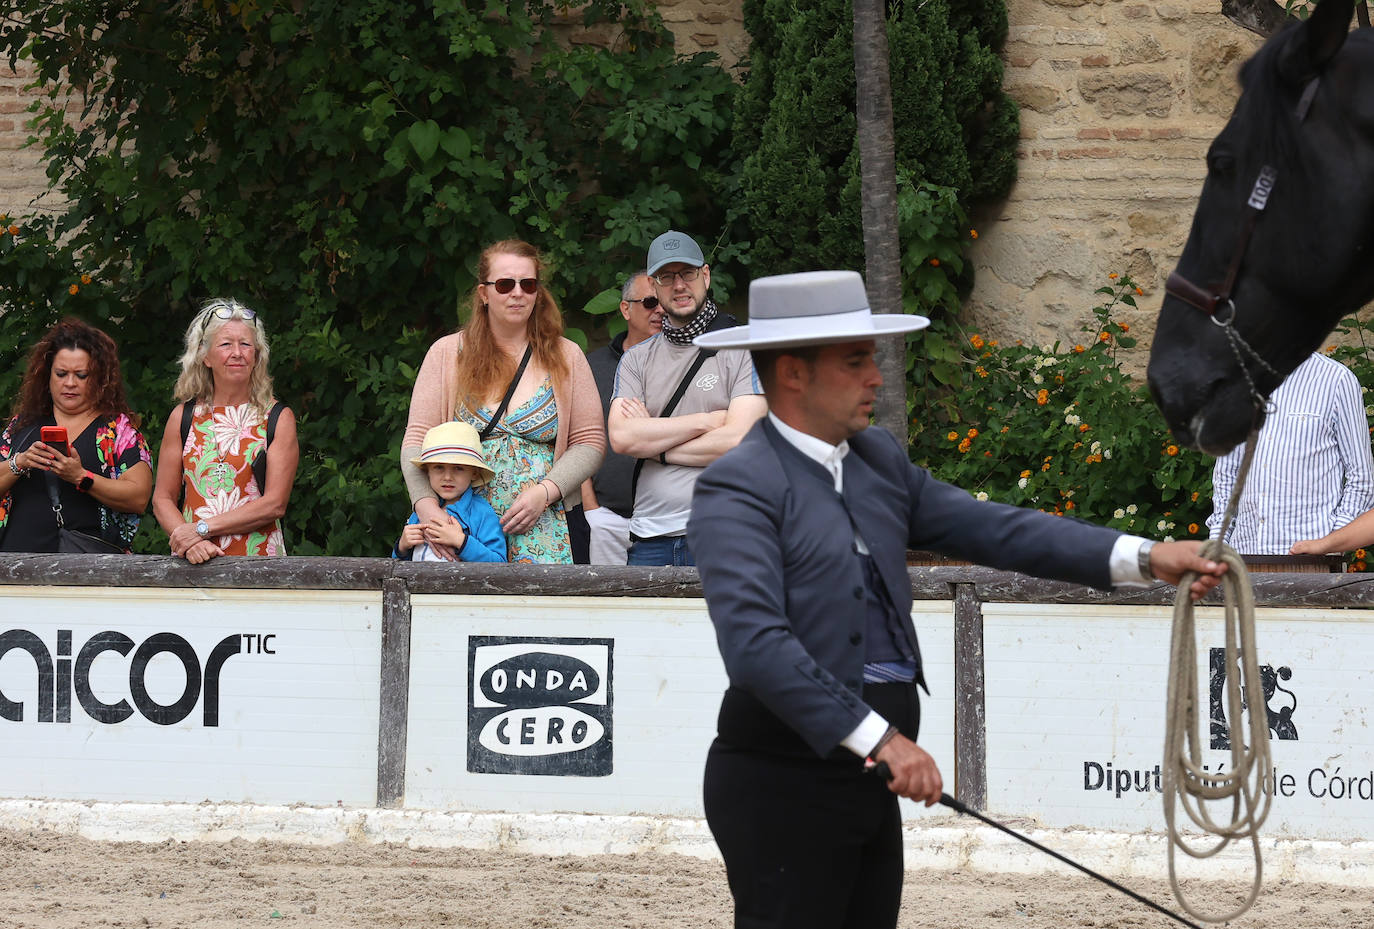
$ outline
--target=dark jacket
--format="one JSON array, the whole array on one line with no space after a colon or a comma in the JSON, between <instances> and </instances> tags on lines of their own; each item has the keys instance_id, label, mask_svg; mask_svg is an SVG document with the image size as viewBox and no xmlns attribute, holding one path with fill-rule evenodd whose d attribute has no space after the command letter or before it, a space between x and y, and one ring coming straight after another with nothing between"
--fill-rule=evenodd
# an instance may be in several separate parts
<instances>
[{"instance_id":1,"label":"dark jacket","mask_svg":"<svg viewBox=\"0 0 1374 929\"><path fill-rule=\"evenodd\" d=\"M914 649L917 635L910 617L912 599L905 555L908 548L936 551L980 564L1102 588L1110 586L1109 557L1119 533L1076 520L974 499L965 491L939 481L910 461L890 432L870 427L852 438L843 466L843 496L836 494L826 470L789 444L765 418L755 425L738 446L706 468L696 483L688 536L730 683L750 694L795 731L821 756L830 753L870 712L860 698L865 650L864 578L861 561L854 556L854 528L861 532Z\"/></svg>"},{"instance_id":2,"label":"dark jacket","mask_svg":"<svg viewBox=\"0 0 1374 929\"><path fill-rule=\"evenodd\" d=\"M613 451L608 444L602 464L592 478L594 491L599 505L607 507L622 517L628 518L633 508L631 489L634 459ZM587 358L600 394L603 410L603 422L608 418L613 392L616 369L624 352L625 333L620 333L607 345L588 354Z\"/></svg>"}]
</instances>

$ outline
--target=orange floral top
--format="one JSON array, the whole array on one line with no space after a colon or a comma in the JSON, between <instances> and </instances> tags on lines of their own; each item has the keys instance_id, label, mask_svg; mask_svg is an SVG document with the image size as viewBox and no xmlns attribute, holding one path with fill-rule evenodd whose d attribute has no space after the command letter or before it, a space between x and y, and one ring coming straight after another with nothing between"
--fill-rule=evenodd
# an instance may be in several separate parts
<instances>
[{"instance_id":1,"label":"orange floral top","mask_svg":"<svg viewBox=\"0 0 1374 929\"><path fill-rule=\"evenodd\" d=\"M252 463L266 444L267 421L265 415L250 403L241 405L211 407L197 403L183 450L183 485L186 491L181 514L189 522L210 518L260 498L262 494L252 470ZM210 538L228 555L286 555L280 520L276 520L245 533Z\"/></svg>"}]
</instances>

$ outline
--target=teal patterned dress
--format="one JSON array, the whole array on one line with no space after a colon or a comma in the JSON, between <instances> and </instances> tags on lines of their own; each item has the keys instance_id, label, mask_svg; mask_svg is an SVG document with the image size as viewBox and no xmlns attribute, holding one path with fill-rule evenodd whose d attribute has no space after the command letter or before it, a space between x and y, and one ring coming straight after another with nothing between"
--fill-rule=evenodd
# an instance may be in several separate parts
<instances>
[{"instance_id":1,"label":"teal patterned dress","mask_svg":"<svg viewBox=\"0 0 1374 929\"><path fill-rule=\"evenodd\" d=\"M517 408L508 411L483 443L484 454L496 477L473 491L487 500L498 515L504 514L523 490L546 476L553 464L554 447L558 426L558 413L550 380L546 377L534 396ZM508 561L517 563L569 564L573 562L562 499L553 502L526 533L507 536ZM459 417L481 431L490 421L495 410L484 407L475 412L460 407Z\"/></svg>"}]
</instances>

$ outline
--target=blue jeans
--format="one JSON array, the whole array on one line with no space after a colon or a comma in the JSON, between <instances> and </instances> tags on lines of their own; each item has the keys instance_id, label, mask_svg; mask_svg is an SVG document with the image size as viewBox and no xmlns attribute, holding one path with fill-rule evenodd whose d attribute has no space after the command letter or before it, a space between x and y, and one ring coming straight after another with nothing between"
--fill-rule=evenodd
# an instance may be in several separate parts
<instances>
[{"instance_id":1,"label":"blue jeans","mask_svg":"<svg viewBox=\"0 0 1374 929\"><path fill-rule=\"evenodd\" d=\"M688 547L686 536L658 536L632 541L629 549L627 564L639 566L695 566L695 562Z\"/></svg>"}]
</instances>

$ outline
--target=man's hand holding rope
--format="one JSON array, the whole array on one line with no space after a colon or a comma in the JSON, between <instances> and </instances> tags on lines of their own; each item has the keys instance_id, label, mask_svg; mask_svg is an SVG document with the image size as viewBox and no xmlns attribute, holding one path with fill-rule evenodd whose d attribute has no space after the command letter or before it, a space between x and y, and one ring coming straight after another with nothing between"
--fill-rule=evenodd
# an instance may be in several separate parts
<instances>
[{"instance_id":1,"label":"man's hand holding rope","mask_svg":"<svg viewBox=\"0 0 1374 929\"><path fill-rule=\"evenodd\" d=\"M1151 572L1155 578L1177 585L1189 572L1198 574L1190 586L1189 590L1192 601L1199 600L1219 584L1227 569L1226 563L1202 557L1199 553L1205 543L1198 541L1182 541L1178 542L1163 542L1155 544L1149 553Z\"/></svg>"}]
</instances>

